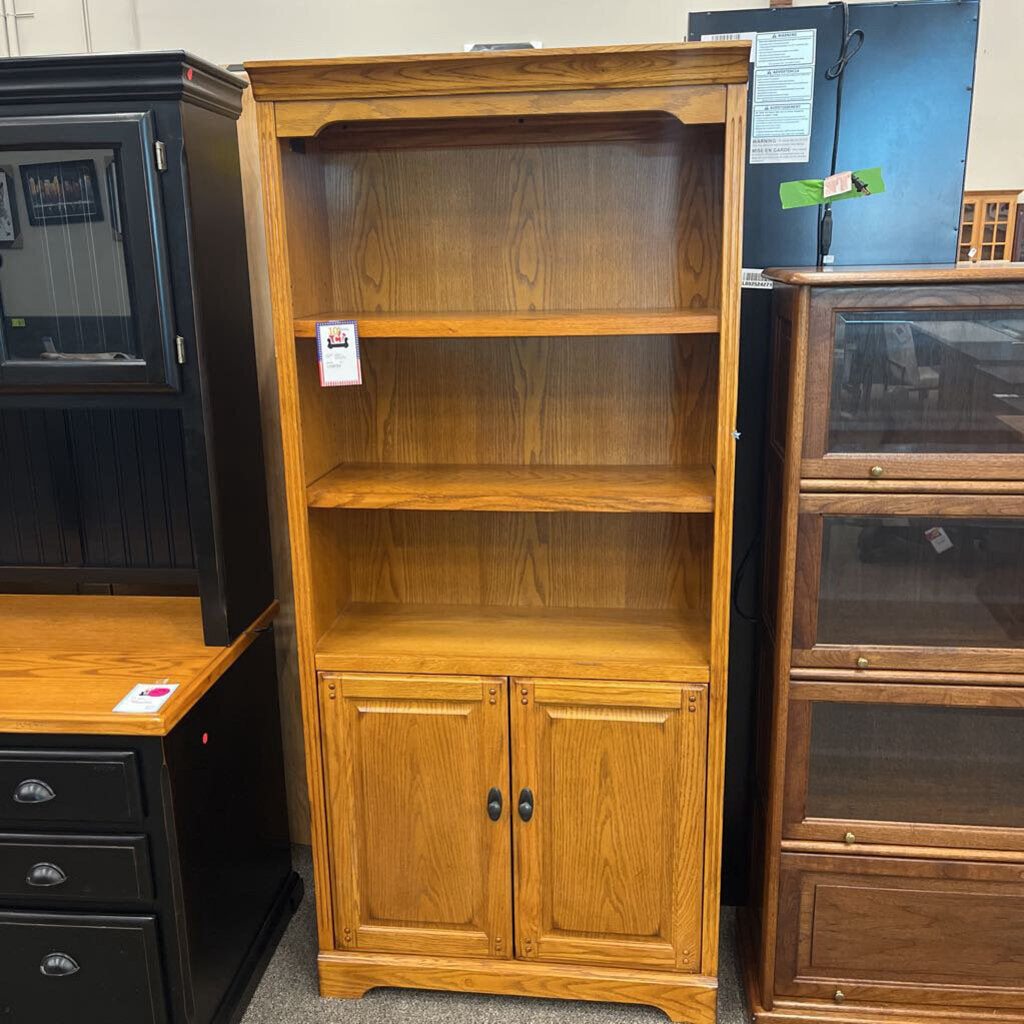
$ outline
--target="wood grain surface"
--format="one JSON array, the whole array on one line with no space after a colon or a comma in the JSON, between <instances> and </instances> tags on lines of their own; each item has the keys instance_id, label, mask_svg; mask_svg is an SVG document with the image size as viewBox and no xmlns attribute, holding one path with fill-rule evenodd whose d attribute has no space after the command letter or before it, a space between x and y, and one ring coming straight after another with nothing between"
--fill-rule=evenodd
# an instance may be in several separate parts
<instances>
[{"instance_id":1,"label":"wood grain surface","mask_svg":"<svg viewBox=\"0 0 1024 1024\"><path fill-rule=\"evenodd\" d=\"M307 488L307 499L312 508L483 510L498 511L712 512L714 501L714 475L710 466L526 466L429 464L347 463L334 468Z\"/></svg>"},{"instance_id":2,"label":"wood grain surface","mask_svg":"<svg viewBox=\"0 0 1024 1024\"><path fill-rule=\"evenodd\" d=\"M166 735L252 643L258 631L269 625L277 611L276 602L228 647L207 647L204 642L199 599L188 597L0 595L0 619L4 626L0 639L0 733L73 733L131 735ZM138 684L155 684L166 680L179 686L159 711L143 715L113 713L113 708Z\"/></svg>"},{"instance_id":3,"label":"wood grain surface","mask_svg":"<svg viewBox=\"0 0 1024 1024\"><path fill-rule=\"evenodd\" d=\"M319 953L320 994L355 999L371 988L382 985L561 999L583 999L658 1006L670 1020L679 1024L716 1024L717 980L643 968L623 969L612 967L446 957L405 956L340 952Z\"/></svg>"},{"instance_id":4,"label":"wood grain surface","mask_svg":"<svg viewBox=\"0 0 1024 1024\"><path fill-rule=\"evenodd\" d=\"M360 313L355 317L360 338L527 337L677 334L705 334L718 332L720 320L718 309L600 310L493 313L449 313L427 314L403 313ZM296 338L315 338L317 322L353 318L342 311L302 315L295 322Z\"/></svg>"},{"instance_id":5,"label":"wood grain surface","mask_svg":"<svg viewBox=\"0 0 1024 1024\"><path fill-rule=\"evenodd\" d=\"M336 941L339 948L366 951L490 957L512 956L509 765L507 683L503 677L373 676L323 674L319 681L323 717ZM504 794L504 809L496 822L487 814L488 792L493 786Z\"/></svg>"},{"instance_id":6,"label":"wood grain surface","mask_svg":"<svg viewBox=\"0 0 1024 1024\"><path fill-rule=\"evenodd\" d=\"M524 92L741 83L748 82L750 42L732 41L716 43L665 43L611 47L546 49L396 56L257 61L245 63L257 100L278 100L345 97L378 97L424 94L428 95L517 91Z\"/></svg>"},{"instance_id":7,"label":"wood grain surface","mask_svg":"<svg viewBox=\"0 0 1024 1024\"><path fill-rule=\"evenodd\" d=\"M316 661L320 670L364 670L463 673L482 672L561 675L566 677L649 679L706 682L708 678L708 624L701 616L674 611L614 609L507 608L465 605L354 604L345 609L320 640Z\"/></svg>"},{"instance_id":8,"label":"wood grain surface","mask_svg":"<svg viewBox=\"0 0 1024 1024\"><path fill-rule=\"evenodd\" d=\"M455 339L425 340L413 343L392 339L373 340L362 346L363 386L321 389L314 346L293 344L302 394L301 404L307 484L343 463L360 463L564 466L680 466L714 464L715 402L717 345L707 337L659 336L602 338L488 339L469 343Z\"/></svg>"},{"instance_id":9,"label":"wood grain surface","mask_svg":"<svg viewBox=\"0 0 1024 1024\"><path fill-rule=\"evenodd\" d=\"M529 788L534 796L533 817L527 822L514 818L516 954L527 960L633 965L695 973L699 970L703 887L704 789L698 782L706 770L706 687L674 686L511 678L513 792Z\"/></svg>"},{"instance_id":10,"label":"wood grain surface","mask_svg":"<svg viewBox=\"0 0 1024 1024\"><path fill-rule=\"evenodd\" d=\"M818 287L839 286L855 286L976 283L981 282L1007 282L1024 281L1024 264L1001 261L972 263L882 266L851 266L832 269L802 268L769 268L764 271L765 276L780 283Z\"/></svg>"}]
</instances>

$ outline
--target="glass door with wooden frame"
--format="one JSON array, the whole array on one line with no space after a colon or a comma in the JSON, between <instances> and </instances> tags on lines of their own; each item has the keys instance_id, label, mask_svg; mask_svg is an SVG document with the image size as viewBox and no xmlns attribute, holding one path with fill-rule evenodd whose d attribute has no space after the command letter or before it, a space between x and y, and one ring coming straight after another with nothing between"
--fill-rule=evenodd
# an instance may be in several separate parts
<instances>
[{"instance_id":1,"label":"glass door with wooden frame","mask_svg":"<svg viewBox=\"0 0 1024 1024\"><path fill-rule=\"evenodd\" d=\"M798 667L911 669L1019 672L1024 656L1024 497L1018 496L804 495L800 501L797 529L792 664Z\"/></svg>"},{"instance_id":2,"label":"glass door with wooden frame","mask_svg":"<svg viewBox=\"0 0 1024 1024\"><path fill-rule=\"evenodd\" d=\"M1019 479L1024 473L1024 296L1024 284L979 284L971 286L932 288L817 289L812 295L807 361L807 379L801 475L807 479L853 479L883 482L888 479Z\"/></svg>"},{"instance_id":3,"label":"glass door with wooden frame","mask_svg":"<svg viewBox=\"0 0 1024 1024\"><path fill-rule=\"evenodd\" d=\"M786 839L995 850L1024 850L1024 689L970 685L933 686L922 683L894 684L794 681L790 687L786 786L782 833Z\"/></svg>"}]
</instances>

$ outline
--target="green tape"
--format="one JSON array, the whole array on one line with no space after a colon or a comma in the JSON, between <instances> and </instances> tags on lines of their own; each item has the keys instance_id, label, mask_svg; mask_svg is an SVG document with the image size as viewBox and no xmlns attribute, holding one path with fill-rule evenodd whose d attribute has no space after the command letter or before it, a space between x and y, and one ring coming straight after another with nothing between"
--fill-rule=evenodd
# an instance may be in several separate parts
<instances>
[{"instance_id":1,"label":"green tape","mask_svg":"<svg viewBox=\"0 0 1024 1024\"><path fill-rule=\"evenodd\" d=\"M780 183L779 192L783 210L816 205L848 199L865 198L871 197L855 189L832 197L826 201L823 192L824 179L809 179L803 180ZM854 172L868 188L871 195L884 194L885 188L881 168L873 168Z\"/></svg>"}]
</instances>

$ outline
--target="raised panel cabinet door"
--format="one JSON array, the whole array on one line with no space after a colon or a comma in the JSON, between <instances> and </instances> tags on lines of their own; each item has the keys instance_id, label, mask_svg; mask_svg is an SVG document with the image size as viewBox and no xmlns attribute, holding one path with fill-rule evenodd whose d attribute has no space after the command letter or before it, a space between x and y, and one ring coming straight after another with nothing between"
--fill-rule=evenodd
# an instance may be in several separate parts
<instances>
[{"instance_id":1,"label":"raised panel cabinet door","mask_svg":"<svg viewBox=\"0 0 1024 1024\"><path fill-rule=\"evenodd\" d=\"M516 678L511 681L513 760L513 830L515 846L516 955L523 959L628 965L694 972L700 968L707 713L706 686L659 683L591 682Z\"/></svg>"},{"instance_id":2,"label":"raised panel cabinet door","mask_svg":"<svg viewBox=\"0 0 1024 1024\"><path fill-rule=\"evenodd\" d=\"M507 689L506 678L357 674L319 675L336 943L339 949L483 957L512 956Z\"/></svg>"}]
</instances>

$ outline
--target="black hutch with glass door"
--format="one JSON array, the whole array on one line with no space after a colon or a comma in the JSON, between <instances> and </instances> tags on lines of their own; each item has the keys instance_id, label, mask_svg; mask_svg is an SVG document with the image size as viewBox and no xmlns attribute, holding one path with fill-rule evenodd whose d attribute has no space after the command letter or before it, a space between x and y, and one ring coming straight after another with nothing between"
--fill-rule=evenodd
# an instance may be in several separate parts
<instances>
[{"instance_id":1,"label":"black hutch with glass door","mask_svg":"<svg viewBox=\"0 0 1024 1024\"><path fill-rule=\"evenodd\" d=\"M227 72L179 52L0 60L0 962L0 1019L70 1024L235 1024L302 890L290 864L272 623L275 612L236 129L244 83Z\"/></svg>"},{"instance_id":2,"label":"black hutch with glass door","mask_svg":"<svg viewBox=\"0 0 1024 1024\"><path fill-rule=\"evenodd\" d=\"M199 592L207 643L228 644L273 600L263 465L235 125L242 83L230 74L179 52L55 58L21 58L0 62L0 466L6 484L0 492L0 588L5 591L175 593Z\"/></svg>"}]
</instances>

